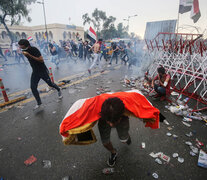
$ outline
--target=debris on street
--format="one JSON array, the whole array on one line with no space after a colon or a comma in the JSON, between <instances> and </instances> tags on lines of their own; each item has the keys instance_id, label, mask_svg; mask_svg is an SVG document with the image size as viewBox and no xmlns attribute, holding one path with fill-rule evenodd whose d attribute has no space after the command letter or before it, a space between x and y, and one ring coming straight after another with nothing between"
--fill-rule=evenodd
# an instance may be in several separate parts
<instances>
[{"instance_id":1,"label":"debris on street","mask_svg":"<svg viewBox=\"0 0 207 180\"><path fill-rule=\"evenodd\" d=\"M178 162L183 163L184 162L184 158L178 157Z\"/></svg>"},{"instance_id":2,"label":"debris on street","mask_svg":"<svg viewBox=\"0 0 207 180\"><path fill-rule=\"evenodd\" d=\"M164 120L163 123L167 125L170 125L168 121L166 120Z\"/></svg>"},{"instance_id":3,"label":"debris on street","mask_svg":"<svg viewBox=\"0 0 207 180\"><path fill-rule=\"evenodd\" d=\"M153 178L158 179L158 177L159 177L157 173L154 173L152 174Z\"/></svg>"},{"instance_id":4,"label":"debris on street","mask_svg":"<svg viewBox=\"0 0 207 180\"><path fill-rule=\"evenodd\" d=\"M63 180L72 180L71 176L66 176L61 179Z\"/></svg>"},{"instance_id":5,"label":"debris on street","mask_svg":"<svg viewBox=\"0 0 207 180\"><path fill-rule=\"evenodd\" d=\"M161 165L162 163L162 162L158 157L157 159L156 157L155 162Z\"/></svg>"},{"instance_id":6,"label":"debris on street","mask_svg":"<svg viewBox=\"0 0 207 180\"><path fill-rule=\"evenodd\" d=\"M31 156L26 160L24 162L25 165L28 166L32 164L36 161L37 161L37 158L36 157L32 155L33 156Z\"/></svg>"},{"instance_id":7,"label":"debris on street","mask_svg":"<svg viewBox=\"0 0 207 180\"><path fill-rule=\"evenodd\" d=\"M149 154L149 155L154 158L158 158L158 157L163 160L167 162L168 162L170 161L170 157L161 152L156 153L152 152Z\"/></svg>"},{"instance_id":8,"label":"debris on street","mask_svg":"<svg viewBox=\"0 0 207 180\"><path fill-rule=\"evenodd\" d=\"M141 148L144 149L145 149L146 145L145 142L142 142L141 144Z\"/></svg>"},{"instance_id":9,"label":"debris on street","mask_svg":"<svg viewBox=\"0 0 207 180\"><path fill-rule=\"evenodd\" d=\"M198 166L205 168L207 168L207 153L205 152L201 149L199 155L198 162Z\"/></svg>"},{"instance_id":10,"label":"debris on street","mask_svg":"<svg viewBox=\"0 0 207 180\"><path fill-rule=\"evenodd\" d=\"M165 134L169 137L173 135L172 134L168 132L168 133Z\"/></svg>"},{"instance_id":11,"label":"debris on street","mask_svg":"<svg viewBox=\"0 0 207 180\"><path fill-rule=\"evenodd\" d=\"M52 164L51 166L51 161L49 160L44 160L42 161L43 167L44 168L51 168Z\"/></svg>"},{"instance_id":12,"label":"debris on street","mask_svg":"<svg viewBox=\"0 0 207 180\"><path fill-rule=\"evenodd\" d=\"M173 153L172 157L175 158L179 156L178 153Z\"/></svg>"},{"instance_id":13,"label":"debris on street","mask_svg":"<svg viewBox=\"0 0 207 180\"><path fill-rule=\"evenodd\" d=\"M112 174L116 171L115 170L114 168L104 168L102 171L103 174L108 175Z\"/></svg>"}]
</instances>

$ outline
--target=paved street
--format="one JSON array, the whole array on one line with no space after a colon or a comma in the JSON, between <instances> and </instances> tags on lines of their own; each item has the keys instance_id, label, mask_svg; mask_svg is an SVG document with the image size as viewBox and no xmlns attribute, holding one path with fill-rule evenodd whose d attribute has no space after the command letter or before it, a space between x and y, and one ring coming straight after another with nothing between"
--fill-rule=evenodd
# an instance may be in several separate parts
<instances>
[{"instance_id":1,"label":"paved street","mask_svg":"<svg viewBox=\"0 0 207 180\"><path fill-rule=\"evenodd\" d=\"M20 64L15 61L14 58L9 58L8 62L5 63L1 57L0 60L0 64L4 65L3 66L2 69L4 70L0 71L0 76L3 80L4 86L8 88L10 94L11 93L23 90L30 88L30 78L32 70L30 65L26 64L22 61L21 60ZM69 59L67 60L62 58L59 67L59 69L56 68L55 64L51 62L52 61L45 59L45 63L48 68L51 67L56 81L63 78L75 74L73 73L78 73L82 72L87 69L87 66L89 66L89 63L79 63L77 67L73 60ZM41 79L40 84L44 83ZM28 62L27 59L26 62Z\"/></svg>"},{"instance_id":2,"label":"paved street","mask_svg":"<svg viewBox=\"0 0 207 180\"><path fill-rule=\"evenodd\" d=\"M107 87L113 92L130 90L120 82L124 77L126 72L131 73L126 70L126 66L121 65L110 67L101 75L97 70L90 77L87 72L87 65L83 63L79 63L75 66L72 62L61 64L59 69L53 68L54 75L56 80L71 76L75 74L81 74L72 79L69 85L62 90L63 94L63 99L59 102L56 91L42 94L42 101L45 108L41 111L35 112L32 110L36 103L34 100L26 101L15 106L0 114L0 176L7 180L61 180L63 177L70 176L72 180L100 180L104 179L123 180L153 179L152 173L156 172L159 176L159 179L167 180L188 180L207 179L206 169L197 166L198 156L193 157L189 155L190 149L184 142L189 141L195 145L195 139L198 138L205 145L204 149L206 150L207 140L207 127L204 122L196 121L191 122L191 127L187 127L182 124L182 118L171 113L165 108L166 102L153 101L149 98L155 107L159 108L162 113L166 116L170 125L168 126L162 123L160 129L154 130L145 127L140 119L130 118L130 133L133 143L129 146L121 144L118 138L116 131L112 131L111 137L112 143L119 152L114 174L110 175L106 175L102 174L102 169L107 167L106 162L110 154L104 149L101 143L97 126L93 127L98 140L95 144L84 146L64 146L59 135L59 125L71 105L77 100L82 98L91 97L96 95L96 88ZM11 93L29 88L30 75L31 71L30 66L22 64L20 66L16 65L7 66L0 73L5 75L3 78L5 87L9 87ZM157 164L151 156L148 155L152 152L162 152L171 158L169 163ZM28 167L24 165L24 161L32 155L36 157L37 161ZM53 166L49 169L43 168L42 160L50 160ZM172 153L178 153L180 157L184 158L184 163L179 163L177 159L172 157ZM167 137L167 132L177 135L179 138ZM142 150L141 145L142 141L146 143L146 148ZM194 132L192 137L184 136L191 131ZM22 72L23 73L10 73L14 71ZM172 130L166 128L171 126ZM49 62L46 62L49 68ZM134 70L133 74L137 74Z\"/></svg>"}]
</instances>

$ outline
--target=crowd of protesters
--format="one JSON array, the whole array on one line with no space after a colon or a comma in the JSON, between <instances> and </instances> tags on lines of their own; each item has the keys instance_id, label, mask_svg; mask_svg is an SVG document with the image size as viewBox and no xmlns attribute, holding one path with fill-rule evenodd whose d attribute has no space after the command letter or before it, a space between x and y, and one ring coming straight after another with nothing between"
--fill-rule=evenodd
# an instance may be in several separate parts
<instances>
[{"instance_id":1,"label":"crowd of protesters","mask_svg":"<svg viewBox=\"0 0 207 180\"><path fill-rule=\"evenodd\" d=\"M104 59L106 63L110 65L114 63L118 63L120 62L128 65L129 69L132 65L136 65L138 60L136 51L137 47L135 42L129 41L126 42L121 40L117 42L113 41L105 41L101 39L96 42L100 45L94 49L94 46L96 43L93 43L87 40L83 41L81 38L77 40L66 40L68 41L60 40L57 44L55 41L51 41L47 42L46 39L38 40L36 42L30 41L31 46L37 47L40 51L45 60L48 60L55 64L58 69L61 60L65 60L69 61L72 60L77 63L79 59L80 60L91 63L91 66L96 63L98 65L101 60ZM28 64L19 47L17 42L12 42L10 49L4 49L0 48L0 57L2 57L5 62L12 56L16 63L21 63L21 61L26 64ZM90 67L89 70L90 72Z\"/></svg>"}]
</instances>

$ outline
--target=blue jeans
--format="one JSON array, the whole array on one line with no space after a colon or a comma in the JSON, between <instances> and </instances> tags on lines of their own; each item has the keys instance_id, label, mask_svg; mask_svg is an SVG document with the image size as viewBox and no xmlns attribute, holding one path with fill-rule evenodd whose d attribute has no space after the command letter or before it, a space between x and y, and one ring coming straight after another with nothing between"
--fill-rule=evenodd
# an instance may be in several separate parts
<instances>
[{"instance_id":1,"label":"blue jeans","mask_svg":"<svg viewBox=\"0 0 207 180\"><path fill-rule=\"evenodd\" d=\"M154 85L154 89L158 94L162 95L166 95L166 89L165 88L160 86L156 84Z\"/></svg>"},{"instance_id":2,"label":"blue jeans","mask_svg":"<svg viewBox=\"0 0 207 180\"><path fill-rule=\"evenodd\" d=\"M58 66L59 62L58 55L52 55L50 59L51 61L51 62L55 63L56 66Z\"/></svg>"},{"instance_id":3,"label":"blue jeans","mask_svg":"<svg viewBox=\"0 0 207 180\"><path fill-rule=\"evenodd\" d=\"M112 62L112 60L115 56L116 60L116 65L118 62L118 53L113 52L110 60L110 65Z\"/></svg>"}]
</instances>

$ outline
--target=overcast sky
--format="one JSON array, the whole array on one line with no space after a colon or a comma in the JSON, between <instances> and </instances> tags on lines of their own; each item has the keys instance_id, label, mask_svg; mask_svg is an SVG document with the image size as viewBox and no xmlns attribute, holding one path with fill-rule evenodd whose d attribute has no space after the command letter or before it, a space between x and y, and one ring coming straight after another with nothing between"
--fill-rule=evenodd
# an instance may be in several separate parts
<instances>
[{"instance_id":1,"label":"overcast sky","mask_svg":"<svg viewBox=\"0 0 207 180\"><path fill-rule=\"evenodd\" d=\"M127 26L127 22L122 20L133 15L137 15L139 16L130 19L130 24L129 28L130 32L134 32L139 36L143 37L145 32L146 22L165 20L173 19L177 19L178 16L179 0L72 0L45 0L46 16L47 22L48 24L53 23L73 24L79 26L83 26L82 22L82 15L86 13L91 14L95 8L97 8L106 12L107 16L111 15L117 18L116 24L122 22ZM201 15L201 17L198 22L194 24L190 16L190 12L180 15L179 26L183 27L183 25L194 26L199 27L200 33L203 33L204 30L207 29L207 0L199 0ZM32 19L32 23L24 22L24 25L37 25L44 24L44 19L42 5L37 3L30 6L31 11L30 15ZM189 33L195 28L192 28L185 31ZM88 25L83 28L87 29ZM69 17L71 18L69 23ZM192 33L196 33L196 29L195 31Z\"/></svg>"}]
</instances>

